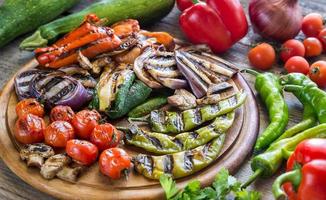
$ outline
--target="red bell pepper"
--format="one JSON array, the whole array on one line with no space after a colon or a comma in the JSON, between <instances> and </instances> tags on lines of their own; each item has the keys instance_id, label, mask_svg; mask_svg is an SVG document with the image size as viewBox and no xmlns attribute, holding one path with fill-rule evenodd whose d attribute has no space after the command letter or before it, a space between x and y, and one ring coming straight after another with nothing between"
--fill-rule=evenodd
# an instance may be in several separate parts
<instances>
[{"instance_id":1,"label":"red bell pepper","mask_svg":"<svg viewBox=\"0 0 326 200\"><path fill-rule=\"evenodd\" d=\"M243 8L238 0L206 0L206 2L197 3L184 10L180 17L179 21L181 29L190 41L197 44L206 44L210 46L215 53L221 53L227 50L235 43L245 36L248 30L248 24ZM189 6L179 0L179 4L185 7Z\"/></svg>"},{"instance_id":2,"label":"red bell pepper","mask_svg":"<svg viewBox=\"0 0 326 200\"><path fill-rule=\"evenodd\" d=\"M176 2L177 6L180 11L183 11L190 7L194 5L194 4L193 0L177 0Z\"/></svg>"},{"instance_id":3,"label":"red bell pepper","mask_svg":"<svg viewBox=\"0 0 326 200\"><path fill-rule=\"evenodd\" d=\"M284 174L277 178L273 185L273 191L275 198L279 198L285 195L283 190L281 188L282 183L286 194L287 194L289 200L326 200L326 139L310 139L302 142L298 145L293 153L288 160L287 165L287 173Z\"/></svg>"}]
</instances>

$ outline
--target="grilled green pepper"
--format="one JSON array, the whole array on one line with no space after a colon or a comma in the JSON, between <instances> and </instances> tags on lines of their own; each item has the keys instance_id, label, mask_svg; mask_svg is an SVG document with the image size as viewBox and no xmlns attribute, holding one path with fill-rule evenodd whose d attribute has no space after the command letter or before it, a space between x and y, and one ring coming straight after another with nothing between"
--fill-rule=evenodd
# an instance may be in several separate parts
<instances>
[{"instance_id":1,"label":"grilled green pepper","mask_svg":"<svg viewBox=\"0 0 326 200\"><path fill-rule=\"evenodd\" d=\"M285 152L293 151L297 145L302 141L306 139L318 137L321 138L326 138L326 124L322 124L306 130L292 137L283 139L270 145L270 146L265 152L254 157L251 162L251 167L254 173L241 187L245 187L251 184L256 178L260 176L264 177L268 177L274 174L278 170L282 163L284 157L286 157Z\"/></svg>"},{"instance_id":2,"label":"grilled green pepper","mask_svg":"<svg viewBox=\"0 0 326 200\"><path fill-rule=\"evenodd\" d=\"M133 118L137 117L141 117L148 114L153 110L159 109L159 108L167 103L167 96L165 96L161 95L161 96L154 97L148 100L142 104L138 106L131 110L128 114L129 117L133 117Z\"/></svg>"},{"instance_id":3,"label":"grilled green pepper","mask_svg":"<svg viewBox=\"0 0 326 200\"><path fill-rule=\"evenodd\" d=\"M297 133L298 133L314 126L317 122L317 117L313 109L313 108L307 100L300 95L300 92L295 92L293 93L302 104L303 106L303 120L299 123L285 131L276 141L278 141L285 138L291 137ZM306 76L300 73L291 73L281 77L280 80L282 85L297 85L302 86L309 85L314 87L318 86Z\"/></svg>"},{"instance_id":4,"label":"grilled green pepper","mask_svg":"<svg viewBox=\"0 0 326 200\"><path fill-rule=\"evenodd\" d=\"M116 119L121 117L128 113L130 110L142 103L147 99L150 94L152 90L146 85L142 82L138 80L135 80L129 90L120 94L118 90L117 99L118 100L115 100L114 108L113 106L110 110L106 111L106 114L112 119Z\"/></svg>"},{"instance_id":5,"label":"grilled green pepper","mask_svg":"<svg viewBox=\"0 0 326 200\"><path fill-rule=\"evenodd\" d=\"M246 69L245 72L252 74L256 76L255 87L262 99L267 108L269 115L270 123L264 131L259 137L256 142L254 149L254 153L256 154L260 152L266 148L282 134L288 122L288 108L286 103L282 95L282 89L278 77L271 73L264 73L262 74L250 69Z\"/></svg>"},{"instance_id":6,"label":"grilled green pepper","mask_svg":"<svg viewBox=\"0 0 326 200\"><path fill-rule=\"evenodd\" d=\"M137 155L134 159L134 166L136 171L141 174L150 179L159 179L162 174L170 174L174 178L181 178L192 174L204 168L217 159L222 148L225 138L225 134L221 134L220 136L214 139L210 142L204 145L198 147L194 149L171 154L164 155L160 156L154 156L142 154Z\"/></svg>"},{"instance_id":7,"label":"grilled green pepper","mask_svg":"<svg viewBox=\"0 0 326 200\"><path fill-rule=\"evenodd\" d=\"M230 112L230 113L217 117L214 122L193 132L187 132L181 133L175 136L170 136L165 134L153 132L144 131L135 125L132 125L129 129L126 134L126 139L127 143L144 149L144 150L158 154L169 154L187 150L192 149L207 143L213 139L226 132L231 126L233 122L235 116L234 112Z\"/></svg>"},{"instance_id":8,"label":"grilled green pepper","mask_svg":"<svg viewBox=\"0 0 326 200\"><path fill-rule=\"evenodd\" d=\"M326 92L316 87L309 85L304 86L292 85L285 85L284 88L285 90L290 92L297 93L308 102L309 102L317 116L320 123L326 123Z\"/></svg>"},{"instance_id":9,"label":"grilled green pepper","mask_svg":"<svg viewBox=\"0 0 326 200\"><path fill-rule=\"evenodd\" d=\"M243 104L246 98L246 93L240 90L236 95L229 98L221 101L217 104L213 105L207 105L205 106L187 110L180 112L176 112L164 111L156 110L151 112L149 117L143 118L130 118L130 120L138 121L142 121L149 122L151 127L152 131L162 133L178 133L182 132L189 131L204 123L214 119L218 116L225 114L232 111L237 108Z\"/></svg>"}]
</instances>

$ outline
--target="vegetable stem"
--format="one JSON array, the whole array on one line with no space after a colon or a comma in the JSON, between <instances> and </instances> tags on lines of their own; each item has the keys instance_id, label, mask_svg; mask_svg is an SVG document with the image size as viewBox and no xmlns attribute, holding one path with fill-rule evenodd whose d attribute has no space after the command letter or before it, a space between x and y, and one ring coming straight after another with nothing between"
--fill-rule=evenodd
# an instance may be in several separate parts
<instances>
[{"instance_id":1,"label":"vegetable stem","mask_svg":"<svg viewBox=\"0 0 326 200\"><path fill-rule=\"evenodd\" d=\"M199 3L199 1L197 0L193 0L191 1L195 4Z\"/></svg>"},{"instance_id":2,"label":"vegetable stem","mask_svg":"<svg viewBox=\"0 0 326 200\"><path fill-rule=\"evenodd\" d=\"M260 74L260 73L254 70L250 69L244 69L240 71L246 73L256 76Z\"/></svg>"},{"instance_id":3,"label":"vegetable stem","mask_svg":"<svg viewBox=\"0 0 326 200\"><path fill-rule=\"evenodd\" d=\"M262 174L263 170L264 169L258 169L253 173L255 174L251 175L247 181L241 185L241 188L246 188L248 186L254 181Z\"/></svg>"},{"instance_id":4,"label":"vegetable stem","mask_svg":"<svg viewBox=\"0 0 326 200\"><path fill-rule=\"evenodd\" d=\"M149 118L147 115L146 117L134 118L130 117L129 116L128 121L143 122L147 122L148 124Z\"/></svg>"},{"instance_id":5,"label":"vegetable stem","mask_svg":"<svg viewBox=\"0 0 326 200\"><path fill-rule=\"evenodd\" d=\"M286 199L286 195L282 188L282 185L286 182L290 182L294 185L299 185L301 181L301 171L300 169L296 169L296 170L291 171L283 174L277 178L273 184L272 189L275 199Z\"/></svg>"}]
</instances>

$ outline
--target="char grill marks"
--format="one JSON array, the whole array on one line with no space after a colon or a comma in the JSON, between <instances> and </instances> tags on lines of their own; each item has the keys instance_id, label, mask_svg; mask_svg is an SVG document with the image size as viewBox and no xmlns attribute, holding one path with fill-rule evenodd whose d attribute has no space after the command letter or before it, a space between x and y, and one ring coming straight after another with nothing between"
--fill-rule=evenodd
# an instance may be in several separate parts
<instances>
[{"instance_id":1,"label":"char grill marks","mask_svg":"<svg viewBox=\"0 0 326 200\"><path fill-rule=\"evenodd\" d=\"M173 156L171 155L165 155L163 159L164 171L164 173L171 174L173 169L174 161Z\"/></svg>"}]
</instances>

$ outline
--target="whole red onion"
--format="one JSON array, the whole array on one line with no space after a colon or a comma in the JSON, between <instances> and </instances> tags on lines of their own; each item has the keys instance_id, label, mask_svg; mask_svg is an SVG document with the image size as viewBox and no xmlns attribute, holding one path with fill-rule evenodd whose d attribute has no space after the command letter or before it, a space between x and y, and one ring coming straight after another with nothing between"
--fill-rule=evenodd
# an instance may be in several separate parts
<instances>
[{"instance_id":1,"label":"whole red onion","mask_svg":"<svg viewBox=\"0 0 326 200\"><path fill-rule=\"evenodd\" d=\"M298 0L250 0L249 7L249 16L255 32L266 38L275 40L280 41L284 41L295 37L299 32L301 28L302 16L301 9L298 3Z\"/></svg>"}]
</instances>

